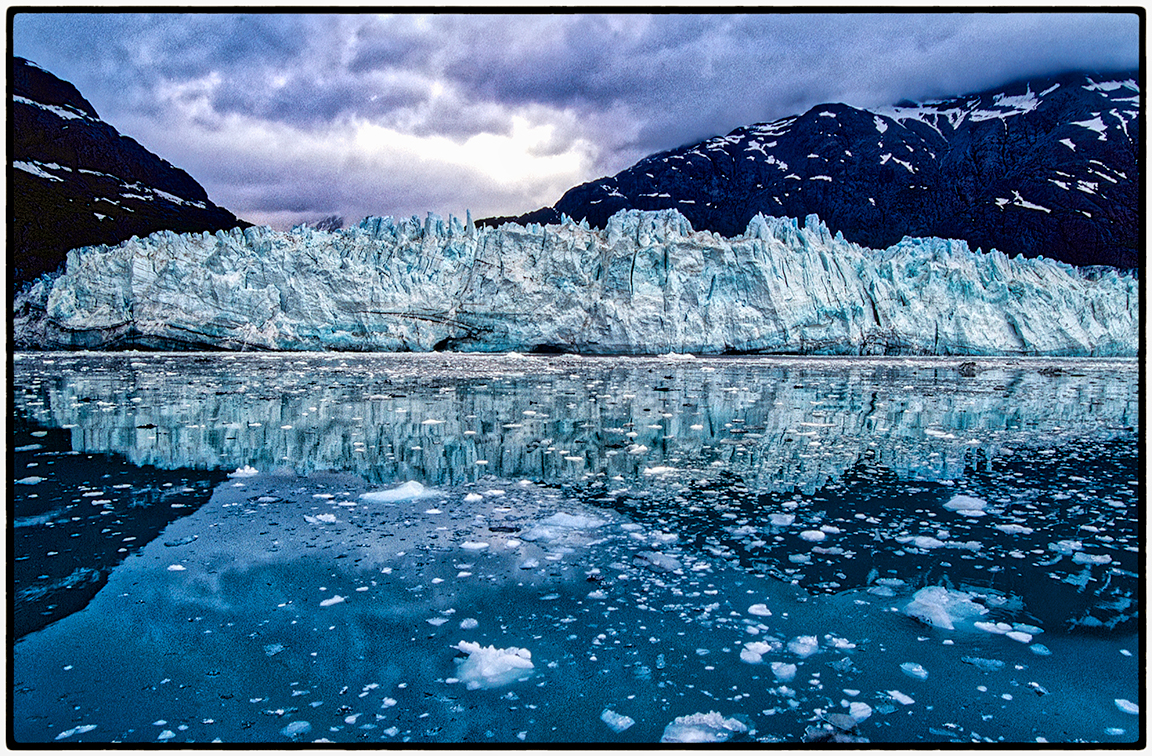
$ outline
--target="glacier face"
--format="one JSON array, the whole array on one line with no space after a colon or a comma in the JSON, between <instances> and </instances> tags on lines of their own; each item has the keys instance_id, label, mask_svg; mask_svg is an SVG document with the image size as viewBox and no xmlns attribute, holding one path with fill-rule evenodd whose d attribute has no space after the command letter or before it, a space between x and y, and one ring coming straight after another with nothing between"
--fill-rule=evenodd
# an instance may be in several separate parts
<instances>
[{"instance_id":1,"label":"glacier face","mask_svg":"<svg viewBox=\"0 0 1152 756\"><path fill-rule=\"evenodd\" d=\"M71 250L64 274L41 279L14 303L16 348L106 348L123 347L383 351L497 351L561 350L588 353L734 353L1133 356L1139 341L1139 282L1112 272L1090 279L1063 263L970 251L963 241L908 238L885 250L870 250L833 236L814 215L805 222L756 216L742 236L729 239L694 230L678 211L616 213L602 231L575 223L477 228L468 220L367 218L355 227L333 232L304 228L282 233L263 228L180 235L162 232L114 246Z\"/></svg>"}]
</instances>

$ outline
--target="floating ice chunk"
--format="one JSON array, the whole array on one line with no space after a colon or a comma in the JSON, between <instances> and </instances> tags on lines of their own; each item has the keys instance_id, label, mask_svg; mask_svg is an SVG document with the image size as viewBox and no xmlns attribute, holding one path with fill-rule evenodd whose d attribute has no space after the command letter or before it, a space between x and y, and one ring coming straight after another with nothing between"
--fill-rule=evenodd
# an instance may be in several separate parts
<instances>
[{"instance_id":1,"label":"floating ice chunk","mask_svg":"<svg viewBox=\"0 0 1152 756\"><path fill-rule=\"evenodd\" d=\"M1067 540L1063 540L1056 543L1048 543L1049 550L1058 552L1064 555L1071 555L1081 550L1083 546L1081 541Z\"/></svg>"},{"instance_id":2,"label":"floating ice chunk","mask_svg":"<svg viewBox=\"0 0 1152 756\"><path fill-rule=\"evenodd\" d=\"M1048 647L1040 643L1032 643L1029 647L1033 653L1042 656L1048 656L1052 653Z\"/></svg>"},{"instance_id":3,"label":"floating ice chunk","mask_svg":"<svg viewBox=\"0 0 1152 756\"><path fill-rule=\"evenodd\" d=\"M772 616L772 613L765 604L761 603L752 605L748 609L748 613L757 616L763 616L765 617Z\"/></svg>"},{"instance_id":4,"label":"floating ice chunk","mask_svg":"<svg viewBox=\"0 0 1152 756\"><path fill-rule=\"evenodd\" d=\"M228 473L228 477L233 478L251 477L259 474L258 470L248 465L245 465L230 473Z\"/></svg>"},{"instance_id":5,"label":"floating ice chunk","mask_svg":"<svg viewBox=\"0 0 1152 756\"><path fill-rule=\"evenodd\" d=\"M426 620L427 623L436 627L438 627L448 622L448 618L444 617L434 617Z\"/></svg>"},{"instance_id":6,"label":"floating ice chunk","mask_svg":"<svg viewBox=\"0 0 1152 756\"><path fill-rule=\"evenodd\" d=\"M1032 634L1020 631L1014 630L1005 633L1006 637L1026 644L1030 643L1032 639Z\"/></svg>"},{"instance_id":7,"label":"floating ice chunk","mask_svg":"<svg viewBox=\"0 0 1152 756\"><path fill-rule=\"evenodd\" d=\"M13 481L18 484L25 485L34 485L44 481L45 478L38 476L29 476Z\"/></svg>"},{"instance_id":8,"label":"floating ice chunk","mask_svg":"<svg viewBox=\"0 0 1152 756\"><path fill-rule=\"evenodd\" d=\"M981 499L961 494L955 495L943 505L945 509L955 511L963 515L971 517L978 517L986 514L985 509L988 505L987 502Z\"/></svg>"},{"instance_id":9,"label":"floating ice chunk","mask_svg":"<svg viewBox=\"0 0 1152 756\"><path fill-rule=\"evenodd\" d=\"M475 493L470 493L464 497L464 503L476 503L482 501L483 497L482 495Z\"/></svg>"},{"instance_id":10,"label":"floating ice chunk","mask_svg":"<svg viewBox=\"0 0 1152 756\"><path fill-rule=\"evenodd\" d=\"M420 498L433 495L431 491L427 490L422 484L416 481L408 481L395 488L382 491L361 494L359 498L365 502L374 503L395 503L401 501Z\"/></svg>"},{"instance_id":11,"label":"floating ice chunk","mask_svg":"<svg viewBox=\"0 0 1152 756\"><path fill-rule=\"evenodd\" d=\"M823 540L826 538L826 534L820 530L805 530L799 534L802 539L811 542L818 542Z\"/></svg>"},{"instance_id":12,"label":"floating ice chunk","mask_svg":"<svg viewBox=\"0 0 1152 756\"><path fill-rule=\"evenodd\" d=\"M976 616L987 614L988 609L972 600L968 593L950 590L939 586L929 586L918 591L911 602L904 607L904 614L925 623L942 629L951 630L955 629L955 623Z\"/></svg>"},{"instance_id":13,"label":"floating ice chunk","mask_svg":"<svg viewBox=\"0 0 1152 756\"><path fill-rule=\"evenodd\" d=\"M185 566L178 564L172 564L167 567L167 571L184 571L187 569Z\"/></svg>"},{"instance_id":14,"label":"floating ice chunk","mask_svg":"<svg viewBox=\"0 0 1152 756\"><path fill-rule=\"evenodd\" d=\"M643 454L649 451L649 447L639 444L632 444L627 450L627 454L638 455Z\"/></svg>"},{"instance_id":15,"label":"floating ice chunk","mask_svg":"<svg viewBox=\"0 0 1152 756\"><path fill-rule=\"evenodd\" d=\"M935 537L927 536L917 536L911 539L911 543L917 548L928 550L939 548L945 546L945 542L941 541Z\"/></svg>"},{"instance_id":16,"label":"floating ice chunk","mask_svg":"<svg viewBox=\"0 0 1152 756\"><path fill-rule=\"evenodd\" d=\"M329 598L321 601L319 606L325 607L333 605L344 602L346 600L343 596L336 595Z\"/></svg>"},{"instance_id":17,"label":"floating ice chunk","mask_svg":"<svg viewBox=\"0 0 1152 756\"><path fill-rule=\"evenodd\" d=\"M783 662L771 662L771 670L778 681L783 682L791 681L795 676L797 672L797 665Z\"/></svg>"},{"instance_id":18,"label":"floating ice chunk","mask_svg":"<svg viewBox=\"0 0 1152 756\"><path fill-rule=\"evenodd\" d=\"M892 699L903 705L910 705L916 702L910 697L897 690L888 690L887 693Z\"/></svg>"},{"instance_id":19,"label":"floating ice chunk","mask_svg":"<svg viewBox=\"0 0 1152 756\"><path fill-rule=\"evenodd\" d=\"M527 570L534 569L539 566L539 560L533 558L529 558L522 562L519 566L520 569Z\"/></svg>"},{"instance_id":20,"label":"floating ice chunk","mask_svg":"<svg viewBox=\"0 0 1152 756\"><path fill-rule=\"evenodd\" d=\"M81 725L62 732L56 736L55 740L60 740L72 737L74 735L83 734L96 729L97 725L91 724L93 725Z\"/></svg>"},{"instance_id":21,"label":"floating ice chunk","mask_svg":"<svg viewBox=\"0 0 1152 756\"><path fill-rule=\"evenodd\" d=\"M1001 670L1005 666L1005 662L1000 660L968 656L960 658L962 662L975 666L985 672L993 672Z\"/></svg>"},{"instance_id":22,"label":"floating ice chunk","mask_svg":"<svg viewBox=\"0 0 1152 756\"><path fill-rule=\"evenodd\" d=\"M516 647L502 648L498 649L491 645L482 648L478 643L462 641L452 647L468 655L466 659L458 659L458 678L465 683L469 690L495 688L529 678L534 667L531 659L531 653L526 649Z\"/></svg>"},{"instance_id":23,"label":"floating ice chunk","mask_svg":"<svg viewBox=\"0 0 1152 756\"><path fill-rule=\"evenodd\" d=\"M995 623L978 621L973 623L976 628L992 634L1005 634L1013 630L1012 626L1006 623L1000 622Z\"/></svg>"},{"instance_id":24,"label":"floating ice chunk","mask_svg":"<svg viewBox=\"0 0 1152 756\"><path fill-rule=\"evenodd\" d=\"M158 735L157 740L164 741L172 739L176 737L175 733L171 730L164 730Z\"/></svg>"},{"instance_id":25,"label":"floating ice chunk","mask_svg":"<svg viewBox=\"0 0 1152 756\"><path fill-rule=\"evenodd\" d=\"M1139 705L1125 699L1115 699L1115 704L1119 710L1125 713L1133 715L1139 715L1140 712Z\"/></svg>"},{"instance_id":26,"label":"floating ice chunk","mask_svg":"<svg viewBox=\"0 0 1152 756\"><path fill-rule=\"evenodd\" d=\"M607 708L602 711L600 718L610 729L617 733L623 732L635 724L635 720L628 716L619 714Z\"/></svg>"},{"instance_id":27,"label":"floating ice chunk","mask_svg":"<svg viewBox=\"0 0 1152 756\"><path fill-rule=\"evenodd\" d=\"M872 707L866 703L855 701L849 705L849 715L858 722L866 720L873 712Z\"/></svg>"},{"instance_id":28,"label":"floating ice chunk","mask_svg":"<svg viewBox=\"0 0 1152 756\"><path fill-rule=\"evenodd\" d=\"M597 589L592 591L588 593L586 597L593 600L603 600L607 598L607 594L605 591Z\"/></svg>"},{"instance_id":29,"label":"floating ice chunk","mask_svg":"<svg viewBox=\"0 0 1152 756\"><path fill-rule=\"evenodd\" d=\"M480 542L467 540L461 544L461 548L472 551L478 551L488 549L491 545L487 542Z\"/></svg>"},{"instance_id":30,"label":"floating ice chunk","mask_svg":"<svg viewBox=\"0 0 1152 756\"><path fill-rule=\"evenodd\" d=\"M277 643L275 644L269 644L264 646L264 650L267 656L271 657L285 650L285 645Z\"/></svg>"},{"instance_id":31,"label":"floating ice chunk","mask_svg":"<svg viewBox=\"0 0 1152 756\"><path fill-rule=\"evenodd\" d=\"M745 643L740 655L741 660L750 664L759 664L763 662L763 655L772 651L773 647L771 643L761 642L760 641Z\"/></svg>"},{"instance_id":32,"label":"floating ice chunk","mask_svg":"<svg viewBox=\"0 0 1152 756\"><path fill-rule=\"evenodd\" d=\"M789 641L786 648L792 653L802 658L806 658L816 653L819 649L819 644L817 636L798 636Z\"/></svg>"},{"instance_id":33,"label":"floating ice chunk","mask_svg":"<svg viewBox=\"0 0 1152 756\"><path fill-rule=\"evenodd\" d=\"M1030 534L1033 532L1033 528L1011 523L1009 524L1000 524L992 526L1005 533L1010 534Z\"/></svg>"},{"instance_id":34,"label":"floating ice chunk","mask_svg":"<svg viewBox=\"0 0 1152 756\"><path fill-rule=\"evenodd\" d=\"M911 662L901 663L901 669L907 676L917 679L924 680L928 678L928 673L920 664Z\"/></svg>"},{"instance_id":35,"label":"floating ice chunk","mask_svg":"<svg viewBox=\"0 0 1152 756\"><path fill-rule=\"evenodd\" d=\"M637 553L634 557L634 563L657 572L672 572L682 569L682 564L674 558L657 552L647 551Z\"/></svg>"},{"instance_id":36,"label":"floating ice chunk","mask_svg":"<svg viewBox=\"0 0 1152 756\"><path fill-rule=\"evenodd\" d=\"M573 515L563 512L559 512L541 521L546 525L580 529L592 529L600 527L607 523L605 520L590 516L584 515Z\"/></svg>"},{"instance_id":37,"label":"floating ice chunk","mask_svg":"<svg viewBox=\"0 0 1152 756\"><path fill-rule=\"evenodd\" d=\"M795 514L786 514L778 513L776 514L771 514L769 517L770 525L782 527L792 525L795 520Z\"/></svg>"},{"instance_id":38,"label":"floating ice chunk","mask_svg":"<svg viewBox=\"0 0 1152 756\"><path fill-rule=\"evenodd\" d=\"M280 731L282 734L290 738L310 732L312 728L311 724L307 721L302 720L298 720L290 723Z\"/></svg>"},{"instance_id":39,"label":"floating ice chunk","mask_svg":"<svg viewBox=\"0 0 1152 756\"><path fill-rule=\"evenodd\" d=\"M656 475L664 475L678 472L678 469L670 466L657 466L649 468L644 468L642 472L645 475L651 476Z\"/></svg>"},{"instance_id":40,"label":"floating ice chunk","mask_svg":"<svg viewBox=\"0 0 1152 756\"><path fill-rule=\"evenodd\" d=\"M1109 564L1112 560L1111 556L1104 554L1095 555L1086 552L1078 551L1072 555L1072 562L1079 564Z\"/></svg>"},{"instance_id":41,"label":"floating ice chunk","mask_svg":"<svg viewBox=\"0 0 1152 756\"><path fill-rule=\"evenodd\" d=\"M670 360L691 360L695 359L695 355L688 353L681 353L670 352L659 355L662 358Z\"/></svg>"},{"instance_id":42,"label":"floating ice chunk","mask_svg":"<svg viewBox=\"0 0 1152 756\"><path fill-rule=\"evenodd\" d=\"M469 629L475 629L479 625L478 621L474 618L465 618L460 622L459 627L466 630Z\"/></svg>"},{"instance_id":43,"label":"floating ice chunk","mask_svg":"<svg viewBox=\"0 0 1152 756\"><path fill-rule=\"evenodd\" d=\"M324 513L315 516L305 515L304 518L306 522L314 524L318 522L329 523L335 523L337 518L334 514L328 513Z\"/></svg>"},{"instance_id":44,"label":"floating ice chunk","mask_svg":"<svg viewBox=\"0 0 1152 756\"><path fill-rule=\"evenodd\" d=\"M726 719L716 711L705 713L698 713L686 716L678 717L666 727L661 739L661 743L687 743L724 742L736 734L747 732L748 728L745 724L734 718Z\"/></svg>"}]
</instances>

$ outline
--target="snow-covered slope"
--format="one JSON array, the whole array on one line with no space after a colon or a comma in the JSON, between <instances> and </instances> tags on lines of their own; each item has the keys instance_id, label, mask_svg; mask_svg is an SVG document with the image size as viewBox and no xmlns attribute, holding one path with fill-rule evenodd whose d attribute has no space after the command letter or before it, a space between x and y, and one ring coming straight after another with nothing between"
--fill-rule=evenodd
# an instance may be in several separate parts
<instances>
[{"instance_id":1,"label":"snow-covered slope","mask_svg":"<svg viewBox=\"0 0 1152 756\"><path fill-rule=\"evenodd\" d=\"M187 232L247 226L230 212L213 204L203 188L190 176L104 122L93 107L74 86L20 57L12 58L12 98L9 111L11 195L8 248L13 281L17 287L59 267L69 249L98 243L111 244L164 229Z\"/></svg>"},{"instance_id":2,"label":"snow-covered slope","mask_svg":"<svg viewBox=\"0 0 1152 756\"><path fill-rule=\"evenodd\" d=\"M1010 255L1043 256L1077 265L1108 265L1130 269L1143 265L1140 181L1141 96L1138 71L1106 75L1072 73L1015 83L980 93L942 100L867 110L840 104L817 105L805 113L736 129L727 134L652 155L613 176L598 179L570 189L555 205L511 220L550 223L565 215L600 227L619 209L678 209L697 227L729 236L740 233L755 214L802 218L814 213L852 241L875 248L887 247L908 235L963 239L973 248L996 248Z\"/></svg>"},{"instance_id":3,"label":"snow-covered slope","mask_svg":"<svg viewBox=\"0 0 1152 756\"><path fill-rule=\"evenodd\" d=\"M744 235L729 240L695 230L677 211L624 211L612 217L602 231L569 222L553 226L477 228L469 221L372 218L337 233L304 228L286 234L265 228L182 235L164 232L109 247L72 250L64 276L42 279L15 304L17 348L100 348L128 346L300 350L559 350L589 353L695 353L1136 355L1138 344L1138 281L1109 271L1091 280L1069 265L971 252L963 242L910 238L879 252L844 241L813 216L802 227L793 220L754 217Z\"/></svg>"}]
</instances>

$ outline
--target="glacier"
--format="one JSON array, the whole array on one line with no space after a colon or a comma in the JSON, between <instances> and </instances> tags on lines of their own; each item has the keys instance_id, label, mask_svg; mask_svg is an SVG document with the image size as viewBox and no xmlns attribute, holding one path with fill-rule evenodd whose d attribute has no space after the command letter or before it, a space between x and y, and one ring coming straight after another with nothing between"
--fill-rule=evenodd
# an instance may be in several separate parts
<instances>
[{"instance_id":1,"label":"glacier","mask_svg":"<svg viewBox=\"0 0 1152 756\"><path fill-rule=\"evenodd\" d=\"M1111 270L1092 275L1062 263L970 250L964 241L909 237L886 249L872 250L847 241L813 215L804 221L756 215L742 235L730 239L695 229L677 210L616 213L601 231L566 218L556 225L477 227L469 218L367 218L354 227L332 231L304 227L281 233L266 227L183 234L160 232L114 245L72 249L62 272L39 278L14 300L13 336L16 349L95 349L124 348L322 351L564 351L588 354L772 354L1136 356L1139 348L1139 281Z\"/></svg>"}]
</instances>

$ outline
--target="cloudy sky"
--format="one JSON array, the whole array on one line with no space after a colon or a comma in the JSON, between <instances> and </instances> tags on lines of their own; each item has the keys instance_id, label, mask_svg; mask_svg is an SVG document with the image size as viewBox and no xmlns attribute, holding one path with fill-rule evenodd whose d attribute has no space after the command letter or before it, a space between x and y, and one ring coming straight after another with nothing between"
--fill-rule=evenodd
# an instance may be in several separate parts
<instances>
[{"instance_id":1,"label":"cloudy sky","mask_svg":"<svg viewBox=\"0 0 1152 756\"><path fill-rule=\"evenodd\" d=\"M659 15L403 15L94 14L18 14L13 21L13 51L76 85L107 122L194 176L214 201L247 220L281 227L335 213L353 222L366 215L456 214L513 215L552 204L570 187L624 169L647 154L833 101L868 107L976 91L1025 77L1078 69L1109 72L1139 65L1138 17L1111 13L1031 13Z\"/></svg>"}]
</instances>

